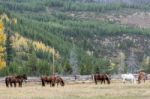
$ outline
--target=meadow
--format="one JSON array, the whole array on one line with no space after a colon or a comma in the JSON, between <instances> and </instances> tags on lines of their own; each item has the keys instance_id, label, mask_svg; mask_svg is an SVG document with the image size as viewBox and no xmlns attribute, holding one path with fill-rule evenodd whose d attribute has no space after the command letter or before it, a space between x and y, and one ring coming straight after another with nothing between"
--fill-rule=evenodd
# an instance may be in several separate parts
<instances>
[{"instance_id":1,"label":"meadow","mask_svg":"<svg viewBox=\"0 0 150 99\"><path fill-rule=\"evenodd\" d=\"M6 88L4 84L5 83L0 83L0 99L150 99L150 83L148 80L146 83L138 84L132 84L128 83L124 84L120 82L113 82L109 85L102 85L100 84L96 85L93 83L85 83L67 84L63 87L60 86L56 87L51 87L48 85L45 87L43 87L39 84L41 83L28 83L24 84L22 88L17 88L19 87L13 88Z\"/></svg>"}]
</instances>

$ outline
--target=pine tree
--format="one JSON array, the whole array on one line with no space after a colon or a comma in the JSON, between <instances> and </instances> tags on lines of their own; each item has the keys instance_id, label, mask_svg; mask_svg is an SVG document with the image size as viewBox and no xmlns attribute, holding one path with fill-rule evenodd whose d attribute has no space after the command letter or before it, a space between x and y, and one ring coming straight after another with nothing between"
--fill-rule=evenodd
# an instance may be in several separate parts
<instances>
[{"instance_id":1,"label":"pine tree","mask_svg":"<svg viewBox=\"0 0 150 99\"><path fill-rule=\"evenodd\" d=\"M73 47L70 53L70 57L69 61L72 68L72 73L74 76L78 74L79 74L78 65L77 55L75 50L75 46L73 44Z\"/></svg>"},{"instance_id":2,"label":"pine tree","mask_svg":"<svg viewBox=\"0 0 150 99\"><path fill-rule=\"evenodd\" d=\"M10 64L11 61L12 63L13 59L13 53L12 42L11 38L12 34L11 30L7 30L6 33L7 33L6 42L6 52L7 54L6 63L8 67Z\"/></svg>"},{"instance_id":3,"label":"pine tree","mask_svg":"<svg viewBox=\"0 0 150 99\"><path fill-rule=\"evenodd\" d=\"M36 76L37 76L37 59L35 51L32 45L33 44L29 44L30 47L29 52L31 52L29 56L28 65L28 66L30 69L31 75Z\"/></svg>"},{"instance_id":4,"label":"pine tree","mask_svg":"<svg viewBox=\"0 0 150 99\"><path fill-rule=\"evenodd\" d=\"M118 66L119 64L118 71L119 74L124 73L125 69L125 56L123 52L119 52L119 62Z\"/></svg>"},{"instance_id":5,"label":"pine tree","mask_svg":"<svg viewBox=\"0 0 150 99\"><path fill-rule=\"evenodd\" d=\"M128 73L134 73L138 71L139 70L139 66L136 55L132 52L127 60L128 70L127 69Z\"/></svg>"}]
</instances>

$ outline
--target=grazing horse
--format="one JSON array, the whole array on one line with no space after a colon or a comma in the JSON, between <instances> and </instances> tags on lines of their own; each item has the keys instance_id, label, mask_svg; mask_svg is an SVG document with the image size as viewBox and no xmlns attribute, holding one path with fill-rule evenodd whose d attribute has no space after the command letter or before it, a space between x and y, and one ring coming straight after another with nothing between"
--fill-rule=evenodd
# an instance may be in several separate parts
<instances>
[{"instance_id":1,"label":"grazing horse","mask_svg":"<svg viewBox=\"0 0 150 99\"><path fill-rule=\"evenodd\" d=\"M24 73L23 75L11 76L6 77L5 80L6 87L9 87L9 84L12 88L13 84L12 86L13 83L15 88L17 83L19 84L19 87L22 87L23 80L27 80L27 77Z\"/></svg>"},{"instance_id":2,"label":"grazing horse","mask_svg":"<svg viewBox=\"0 0 150 99\"><path fill-rule=\"evenodd\" d=\"M141 80L143 80L145 84L145 80L147 79L147 76L145 72L139 72L138 77L138 84L142 83L141 82Z\"/></svg>"},{"instance_id":3,"label":"grazing horse","mask_svg":"<svg viewBox=\"0 0 150 99\"><path fill-rule=\"evenodd\" d=\"M110 79L107 74L95 74L94 77L95 84L97 84L98 80L99 81L102 83L100 84L104 83L104 85L106 80L109 85L110 83Z\"/></svg>"},{"instance_id":4,"label":"grazing horse","mask_svg":"<svg viewBox=\"0 0 150 99\"><path fill-rule=\"evenodd\" d=\"M130 81L132 83L136 83L136 80L133 74L122 74L121 76L123 80L123 83L125 83L125 81Z\"/></svg>"},{"instance_id":5,"label":"grazing horse","mask_svg":"<svg viewBox=\"0 0 150 99\"><path fill-rule=\"evenodd\" d=\"M45 83L49 83L51 87L54 87L56 83L58 87L59 84L62 86L66 85L65 84L62 78L61 77L52 75L53 76L43 76L41 77L42 85L43 86L45 86Z\"/></svg>"}]
</instances>

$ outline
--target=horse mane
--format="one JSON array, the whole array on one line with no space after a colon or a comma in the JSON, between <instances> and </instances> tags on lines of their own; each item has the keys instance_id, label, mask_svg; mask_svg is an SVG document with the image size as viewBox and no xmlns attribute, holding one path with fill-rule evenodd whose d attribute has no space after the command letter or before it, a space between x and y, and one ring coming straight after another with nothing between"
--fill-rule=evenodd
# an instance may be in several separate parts
<instances>
[{"instance_id":1,"label":"horse mane","mask_svg":"<svg viewBox=\"0 0 150 99\"><path fill-rule=\"evenodd\" d=\"M16 75L15 78L22 79L23 79L27 80L27 75L25 74L21 74L23 75Z\"/></svg>"}]
</instances>

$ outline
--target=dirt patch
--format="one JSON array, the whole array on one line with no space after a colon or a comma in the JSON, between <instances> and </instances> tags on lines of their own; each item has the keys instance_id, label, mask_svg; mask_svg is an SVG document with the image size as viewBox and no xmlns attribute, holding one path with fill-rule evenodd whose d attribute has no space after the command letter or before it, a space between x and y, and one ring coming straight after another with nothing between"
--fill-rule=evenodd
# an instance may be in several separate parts
<instances>
[{"instance_id":1,"label":"dirt patch","mask_svg":"<svg viewBox=\"0 0 150 99\"><path fill-rule=\"evenodd\" d=\"M137 13L138 12L134 13L131 15L129 15L125 17L121 17L120 20L121 23L124 24L136 26L143 28L150 28L150 13L146 12L148 13L141 12Z\"/></svg>"}]
</instances>

